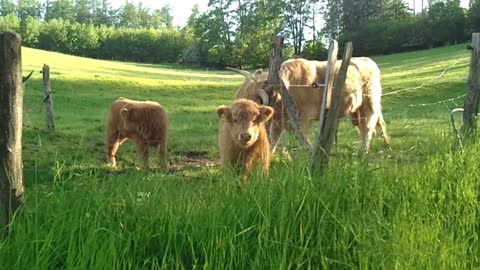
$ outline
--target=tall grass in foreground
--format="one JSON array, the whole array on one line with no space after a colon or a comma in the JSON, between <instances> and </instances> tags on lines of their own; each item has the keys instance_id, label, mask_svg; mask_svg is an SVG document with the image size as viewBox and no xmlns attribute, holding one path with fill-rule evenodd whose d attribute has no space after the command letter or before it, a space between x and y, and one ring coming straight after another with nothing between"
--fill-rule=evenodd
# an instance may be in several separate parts
<instances>
[{"instance_id":1,"label":"tall grass in foreground","mask_svg":"<svg viewBox=\"0 0 480 270\"><path fill-rule=\"evenodd\" d=\"M0 260L2 269L176 269L181 268L236 269L477 269L480 264L480 197L479 146L475 146L462 153L444 153L426 158L422 163L412 163L408 166L382 166L381 162L368 166L354 158L343 160L341 165L333 166L323 178L309 173L304 162L275 162L270 177L263 179L253 177L248 185L243 187L214 170L204 173L201 179L155 173L145 174L141 172L111 173L99 170L85 176L59 168L54 188L38 186L30 190L24 210L16 216L11 228L13 237L0 245Z\"/></svg>"}]
</instances>

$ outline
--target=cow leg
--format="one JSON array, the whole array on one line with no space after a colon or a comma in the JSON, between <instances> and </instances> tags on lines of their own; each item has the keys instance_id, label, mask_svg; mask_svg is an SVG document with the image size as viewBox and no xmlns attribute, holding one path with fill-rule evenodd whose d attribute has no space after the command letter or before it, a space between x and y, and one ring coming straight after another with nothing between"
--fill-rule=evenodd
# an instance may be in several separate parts
<instances>
[{"instance_id":1,"label":"cow leg","mask_svg":"<svg viewBox=\"0 0 480 270\"><path fill-rule=\"evenodd\" d=\"M160 163L160 167L162 170L166 170L168 169L167 152L167 143L164 139L160 144L156 146L156 150L159 157Z\"/></svg>"},{"instance_id":2,"label":"cow leg","mask_svg":"<svg viewBox=\"0 0 480 270\"><path fill-rule=\"evenodd\" d=\"M364 155L368 153L371 141L375 132L375 128L379 119L379 115L372 112L368 110L367 109L365 113L363 116L360 121L358 126L360 134L361 140L359 147L359 153L360 155Z\"/></svg>"},{"instance_id":3,"label":"cow leg","mask_svg":"<svg viewBox=\"0 0 480 270\"><path fill-rule=\"evenodd\" d=\"M111 133L107 133L106 139L105 141L106 147L107 159L109 162L112 168L116 168L117 164L116 159L116 154L119 148L127 139L126 137L120 135L118 132L114 133L113 132Z\"/></svg>"},{"instance_id":4,"label":"cow leg","mask_svg":"<svg viewBox=\"0 0 480 270\"><path fill-rule=\"evenodd\" d=\"M300 121L300 128L304 135L307 141L310 142L311 133L311 129L312 123L313 120L308 118L302 118Z\"/></svg>"},{"instance_id":5,"label":"cow leg","mask_svg":"<svg viewBox=\"0 0 480 270\"><path fill-rule=\"evenodd\" d=\"M147 168L148 170L148 145L145 141L141 140L135 140L135 144L136 150L140 160L142 168L146 170Z\"/></svg>"},{"instance_id":6,"label":"cow leg","mask_svg":"<svg viewBox=\"0 0 480 270\"><path fill-rule=\"evenodd\" d=\"M380 128L382 137L383 137L384 143L386 145L390 145L391 140L388 134L387 133L386 129L386 125L382 114L380 112L379 117L377 124L377 127Z\"/></svg>"},{"instance_id":7,"label":"cow leg","mask_svg":"<svg viewBox=\"0 0 480 270\"><path fill-rule=\"evenodd\" d=\"M281 136L283 128L283 125L282 120L274 120L271 122L270 131L270 145L271 153L274 153L275 151Z\"/></svg>"}]
</instances>

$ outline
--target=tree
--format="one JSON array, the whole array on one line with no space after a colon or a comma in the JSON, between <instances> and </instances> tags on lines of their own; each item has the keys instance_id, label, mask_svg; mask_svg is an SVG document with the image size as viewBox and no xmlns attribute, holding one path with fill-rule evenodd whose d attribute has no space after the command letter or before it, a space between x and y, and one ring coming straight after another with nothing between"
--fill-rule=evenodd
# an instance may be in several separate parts
<instances>
[{"instance_id":1,"label":"tree","mask_svg":"<svg viewBox=\"0 0 480 270\"><path fill-rule=\"evenodd\" d=\"M446 43L455 44L458 42L465 40L466 32L465 34L466 20L464 12L460 5L460 0L448 0L445 2L435 2L429 9L427 14L432 35L434 46L443 45Z\"/></svg>"},{"instance_id":2,"label":"tree","mask_svg":"<svg viewBox=\"0 0 480 270\"><path fill-rule=\"evenodd\" d=\"M20 28L20 20L12 13L9 14L1 17L0 18L0 33L3 32L19 32Z\"/></svg>"},{"instance_id":3,"label":"tree","mask_svg":"<svg viewBox=\"0 0 480 270\"><path fill-rule=\"evenodd\" d=\"M130 2L127 1L124 6L120 8L119 17L119 25L125 27L131 28L138 27L139 23L139 20L137 14L137 10L134 4Z\"/></svg>"},{"instance_id":4,"label":"tree","mask_svg":"<svg viewBox=\"0 0 480 270\"><path fill-rule=\"evenodd\" d=\"M316 2L313 0L292 0L288 1L284 1L284 15L285 23L287 27L287 32L293 42L294 52L295 55L300 55L305 41L305 37L304 32L309 23L311 23L313 18L312 15L312 5Z\"/></svg>"},{"instance_id":5,"label":"tree","mask_svg":"<svg viewBox=\"0 0 480 270\"><path fill-rule=\"evenodd\" d=\"M42 23L39 19L29 16L23 20L21 21L20 30L21 35L22 39L22 44L26 46L35 47L38 45L38 38L40 34L41 25Z\"/></svg>"},{"instance_id":6,"label":"tree","mask_svg":"<svg viewBox=\"0 0 480 270\"><path fill-rule=\"evenodd\" d=\"M480 2L479 0L475 0L471 5L471 6L468 12L468 19L470 27L472 32L476 32L480 31Z\"/></svg>"},{"instance_id":7,"label":"tree","mask_svg":"<svg viewBox=\"0 0 480 270\"><path fill-rule=\"evenodd\" d=\"M45 20L47 21L55 18L69 21L73 21L74 19L74 9L73 4L71 0L54 0L53 2L49 1L46 2L45 7Z\"/></svg>"},{"instance_id":8,"label":"tree","mask_svg":"<svg viewBox=\"0 0 480 270\"><path fill-rule=\"evenodd\" d=\"M115 25L117 15L115 10L111 7L111 3L107 0L92 0L93 20L95 25L102 25L111 26Z\"/></svg>"},{"instance_id":9,"label":"tree","mask_svg":"<svg viewBox=\"0 0 480 270\"><path fill-rule=\"evenodd\" d=\"M0 16L5 16L9 14L13 14L15 11L15 4L11 1L13 0L0 0Z\"/></svg>"},{"instance_id":10,"label":"tree","mask_svg":"<svg viewBox=\"0 0 480 270\"><path fill-rule=\"evenodd\" d=\"M142 4L142 2L139 2L137 8L138 25L140 27L148 28L152 26L152 20L148 7L144 7Z\"/></svg>"},{"instance_id":11,"label":"tree","mask_svg":"<svg viewBox=\"0 0 480 270\"><path fill-rule=\"evenodd\" d=\"M338 39L343 27L343 0L324 0L323 5L322 12L325 22L324 28L322 29L322 33L327 37L331 39Z\"/></svg>"},{"instance_id":12,"label":"tree","mask_svg":"<svg viewBox=\"0 0 480 270\"><path fill-rule=\"evenodd\" d=\"M31 17L35 18L40 19L41 15L41 5L39 1L37 0L18 0L17 5L17 12L18 16L22 21L26 19L27 17Z\"/></svg>"},{"instance_id":13,"label":"tree","mask_svg":"<svg viewBox=\"0 0 480 270\"><path fill-rule=\"evenodd\" d=\"M169 5L165 5L160 9L155 9L152 16L152 20L154 21L154 27L157 28L172 28L173 26L173 17L171 14L171 8Z\"/></svg>"},{"instance_id":14,"label":"tree","mask_svg":"<svg viewBox=\"0 0 480 270\"><path fill-rule=\"evenodd\" d=\"M93 20L93 17L91 11L91 3L95 3L95 0L94 1L88 0L75 0L75 21L79 23L88 23Z\"/></svg>"}]
</instances>

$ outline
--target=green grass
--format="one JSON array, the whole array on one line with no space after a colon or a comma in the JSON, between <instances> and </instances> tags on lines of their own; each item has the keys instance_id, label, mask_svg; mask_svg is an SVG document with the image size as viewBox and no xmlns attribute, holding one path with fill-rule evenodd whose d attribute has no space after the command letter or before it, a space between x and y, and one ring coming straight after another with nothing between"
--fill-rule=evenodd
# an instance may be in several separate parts
<instances>
[{"instance_id":1,"label":"green grass","mask_svg":"<svg viewBox=\"0 0 480 270\"><path fill-rule=\"evenodd\" d=\"M480 173L478 169L480 145L470 145L463 153L459 153L449 122L449 109L462 106L466 87L469 53L461 45L430 50L374 58L381 67L384 92L383 107L392 146L386 150L378 137L372 142L371 153L363 163L354 154L358 141L357 135L348 120L341 121L337 145L328 170L324 177L310 172L307 166L307 153L302 152L290 134L283 135L280 147L287 149L291 157L276 154L269 177L252 176L248 185L240 187L237 180L224 175L217 166L217 120L215 110L219 105L230 104L243 78L230 72L193 69L180 66L148 65L94 60L23 48L23 71L40 70L45 62L51 67L56 133L43 132L45 123L42 107L42 75L36 71L25 90L23 153L27 202L11 223L12 238L0 244L0 269L298 269L480 269ZM136 168L137 160L132 146L127 143L120 150L120 169L115 172L108 171L103 151L103 132L109 105L119 96L158 101L167 108L170 119L170 161L173 169L168 173L159 172L156 157L150 159L155 168L147 173ZM456 97L453 101L437 102Z\"/></svg>"}]
</instances>

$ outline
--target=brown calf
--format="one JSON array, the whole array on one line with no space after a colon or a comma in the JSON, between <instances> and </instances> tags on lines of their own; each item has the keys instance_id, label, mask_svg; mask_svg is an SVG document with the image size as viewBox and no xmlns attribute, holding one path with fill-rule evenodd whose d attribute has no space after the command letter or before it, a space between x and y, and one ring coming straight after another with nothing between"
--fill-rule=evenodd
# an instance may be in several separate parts
<instances>
[{"instance_id":1,"label":"brown calf","mask_svg":"<svg viewBox=\"0 0 480 270\"><path fill-rule=\"evenodd\" d=\"M121 144L130 138L134 143L141 162L144 169L148 169L148 147L153 146L158 154L160 159L160 165L161 169L166 170L168 166L167 163L167 131L168 123L167 114L160 104L150 101L137 101L120 97L111 105L106 131L105 146L106 144L107 157L110 162L112 167L116 168L116 160L115 156Z\"/></svg>"},{"instance_id":2,"label":"brown calf","mask_svg":"<svg viewBox=\"0 0 480 270\"><path fill-rule=\"evenodd\" d=\"M270 147L268 138L265 127L265 123L270 119L274 112L273 108L266 106L262 106L250 100L244 99L238 99L231 107L223 106L219 107L217 111L218 117L222 120L220 125L218 138L220 155L221 166L226 169L231 169L236 168L243 171L247 175L255 168L264 172L268 172L270 161ZM247 180L244 176L243 181Z\"/></svg>"}]
</instances>

